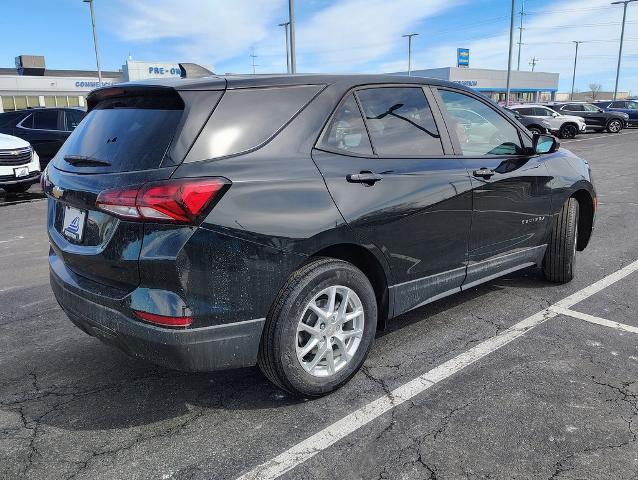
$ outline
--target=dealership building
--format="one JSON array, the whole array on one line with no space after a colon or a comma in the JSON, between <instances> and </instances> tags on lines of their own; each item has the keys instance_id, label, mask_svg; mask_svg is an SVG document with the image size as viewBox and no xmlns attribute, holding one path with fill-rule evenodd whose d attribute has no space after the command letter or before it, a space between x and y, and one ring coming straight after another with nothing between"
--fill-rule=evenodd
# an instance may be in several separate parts
<instances>
[{"instance_id":1,"label":"dealership building","mask_svg":"<svg viewBox=\"0 0 638 480\"><path fill-rule=\"evenodd\" d=\"M87 94L100 85L96 71L78 70L53 70L45 68L45 58L40 56L22 55L16 58L16 68L0 68L0 112L18 110L33 107L85 107ZM496 101L505 101L508 71L485 69L469 68L469 57L462 57L463 49L459 49L459 66L412 71L411 75L441 79L467 86L483 93ZM519 102L555 101L560 74L555 73L520 71L511 71L511 100ZM157 79L180 76L179 62L161 62L139 61L128 58L119 71L102 71L102 85L106 86L122 82L150 79ZM205 66L212 71L213 66ZM408 72L397 72L402 75ZM466 61L466 66L460 63Z\"/></svg>"},{"instance_id":2,"label":"dealership building","mask_svg":"<svg viewBox=\"0 0 638 480\"><path fill-rule=\"evenodd\" d=\"M466 86L481 92L496 101L505 101L507 88L507 70L482 69L459 66L421 70L413 70L410 75L441 79ZM559 82L559 73L520 71L512 71L510 83L510 99L514 102L541 102L555 100ZM402 75L408 72L397 72Z\"/></svg>"},{"instance_id":3,"label":"dealership building","mask_svg":"<svg viewBox=\"0 0 638 480\"><path fill-rule=\"evenodd\" d=\"M0 68L0 112L17 110L33 107L85 107L87 94L100 85L96 71L78 70L52 70L46 68L44 57L23 55L16 58L16 68ZM121 82L172 77L180 77L180 71L178 63L138 61L129 58L119 71L102 71L102 85L106 86Z\"/></svg>"}]
</instances>

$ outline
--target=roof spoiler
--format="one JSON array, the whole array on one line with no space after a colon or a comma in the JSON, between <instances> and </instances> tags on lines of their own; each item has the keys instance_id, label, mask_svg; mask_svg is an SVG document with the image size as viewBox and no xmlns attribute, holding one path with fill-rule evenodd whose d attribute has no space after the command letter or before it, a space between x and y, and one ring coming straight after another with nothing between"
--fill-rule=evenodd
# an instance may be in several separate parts
<instances>
[{"instance_id":1,"label":"roof spoiler","mask_svg":"<svg viewBox=\"0 0 638 480\"><path fill-rule=\"evenodd\" d=\"M197 64L193 63L179 63L180 70L180 74L181 78L200 78L214 76L214 72L211 71Z\"/></svg>"}]
</instances>

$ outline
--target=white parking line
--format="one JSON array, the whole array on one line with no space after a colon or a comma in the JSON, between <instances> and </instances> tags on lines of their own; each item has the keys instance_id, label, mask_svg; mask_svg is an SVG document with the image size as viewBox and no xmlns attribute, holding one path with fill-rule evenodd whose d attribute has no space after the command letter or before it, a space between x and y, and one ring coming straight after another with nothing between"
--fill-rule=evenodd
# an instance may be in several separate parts
<instances>
[{"instance_id":1,"label":"white parking line","mask_svg":"<svg viewBox=\"0 0 638 480\"><path fill-rule=\"evenodd\" d=\"M633 131L624 132L613 134L608 134L592 136L589 136L585 138L576 139L570 140L566 140L561 143L568 145L572 143L579 142L596 139L604 138L609 139L618 136L626 135L630 135L638 133L638 129Z\"/></svg>"},{"instance_id":2,"label":"white parking line","mask_svg":"<svg viewBox=\"0 0 638 480\"><path fill-rule=\"evenodd\" d=\"M551 307L552 311L559 314L568 316L599 325L638 334L638 328L636 327L609 320L573 310L557 307Z\"/></svg>"},{"instance_id":3,"label":"white parking line","mask_svg":"<svg viewBox=\"0 0 638 480\"><path fill-rule=\"evenodd\" d=\"M236 480L273 480L308 460L337 442L380 416L438 383L504 346L546 321L560 314L553 309L558 308L566 309L598 292L638 270L638 261L636 261L545 309L525 319L497 335L486 340L472 348L383 396L369 403L280 454L241 476Z\"/></svg>"}]
</instances>

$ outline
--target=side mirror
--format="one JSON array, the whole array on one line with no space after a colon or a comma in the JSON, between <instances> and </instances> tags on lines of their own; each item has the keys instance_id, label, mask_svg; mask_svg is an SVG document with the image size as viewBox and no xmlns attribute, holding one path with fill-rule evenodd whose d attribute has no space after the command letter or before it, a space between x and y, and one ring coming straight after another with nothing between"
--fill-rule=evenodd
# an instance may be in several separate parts
<instances>
[{"instance_id":1,"label":"side mirror","mask_svg":"<svg viewBox=\"0 0 638 480\"><path fill-rule=\"evenodd\" d=\"M553 112L552 115L555 119L557 117L560 115L556 112Z\"/></svg>"},{"instance_id":2,"label":"side mirror","mask_svg":"<svg viewBox=\"0 0 638 480\"><path fill-rule=\"evenodd\" d=\"M533 138L533 149L536 154L544 154L553 153L557 151L560 147L560 143L558 139L552 135L540 134L535 134Z\"/></svg>"}]
</instances>

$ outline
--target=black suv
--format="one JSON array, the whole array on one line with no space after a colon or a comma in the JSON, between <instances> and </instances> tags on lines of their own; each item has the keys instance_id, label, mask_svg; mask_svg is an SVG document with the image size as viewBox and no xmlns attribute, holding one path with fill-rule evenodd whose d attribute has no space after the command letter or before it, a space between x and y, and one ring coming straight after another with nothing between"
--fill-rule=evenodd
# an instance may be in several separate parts
<instances>
[{"instance_id":1,"label":"black suv","mask_svg":"<svg viewBox=\"0 0 638 480\"><path fill-rule=\"evenodd\" d=\"M257 365L273 383L294 394L310 397L326 394L348 381L363 364L377 332L389 319L435 300L523 268L539 265L550 282L571 281L576 252L587 246L594 222L596 197L587 162L561 150L554 136L534 136L499 107L467 88L447 82L416 77L297 75L289 76L210 77L122 85L95 90L88 96L88 114L46 169L43 182L48 201L49 260L52 290L70 319L82 330L133 355L173 368L196 371Z\"/></svg>"},{"instance_id":2,"label":"black suv","mask_svg":"<svg viewBox=\"0 0 638 480\"><path fill-rule=\"evenodd\" d=\"M36 108L11 112L0 113L0 133L12 135L23 139L31 144L40 158L41 167L44 168L55 155L62 145L86 114L83 110L72 108L59 108Z\"/></svg>"},{"instance_id":3,"label":"black suv","mask_svg":"<svg viewBox=\"0 0 638 480\"><path fill-rule=\"evenodd\" d=\"M627 114L620 112L606 111L595 105L588 103L580 103L574 102L560 103L556 102L545 105L561 114L578 116L584 119L588 128L599 131L607 131L611 133L618 133L627 125L629 118Z\"/></svg>"}]
</instances>

